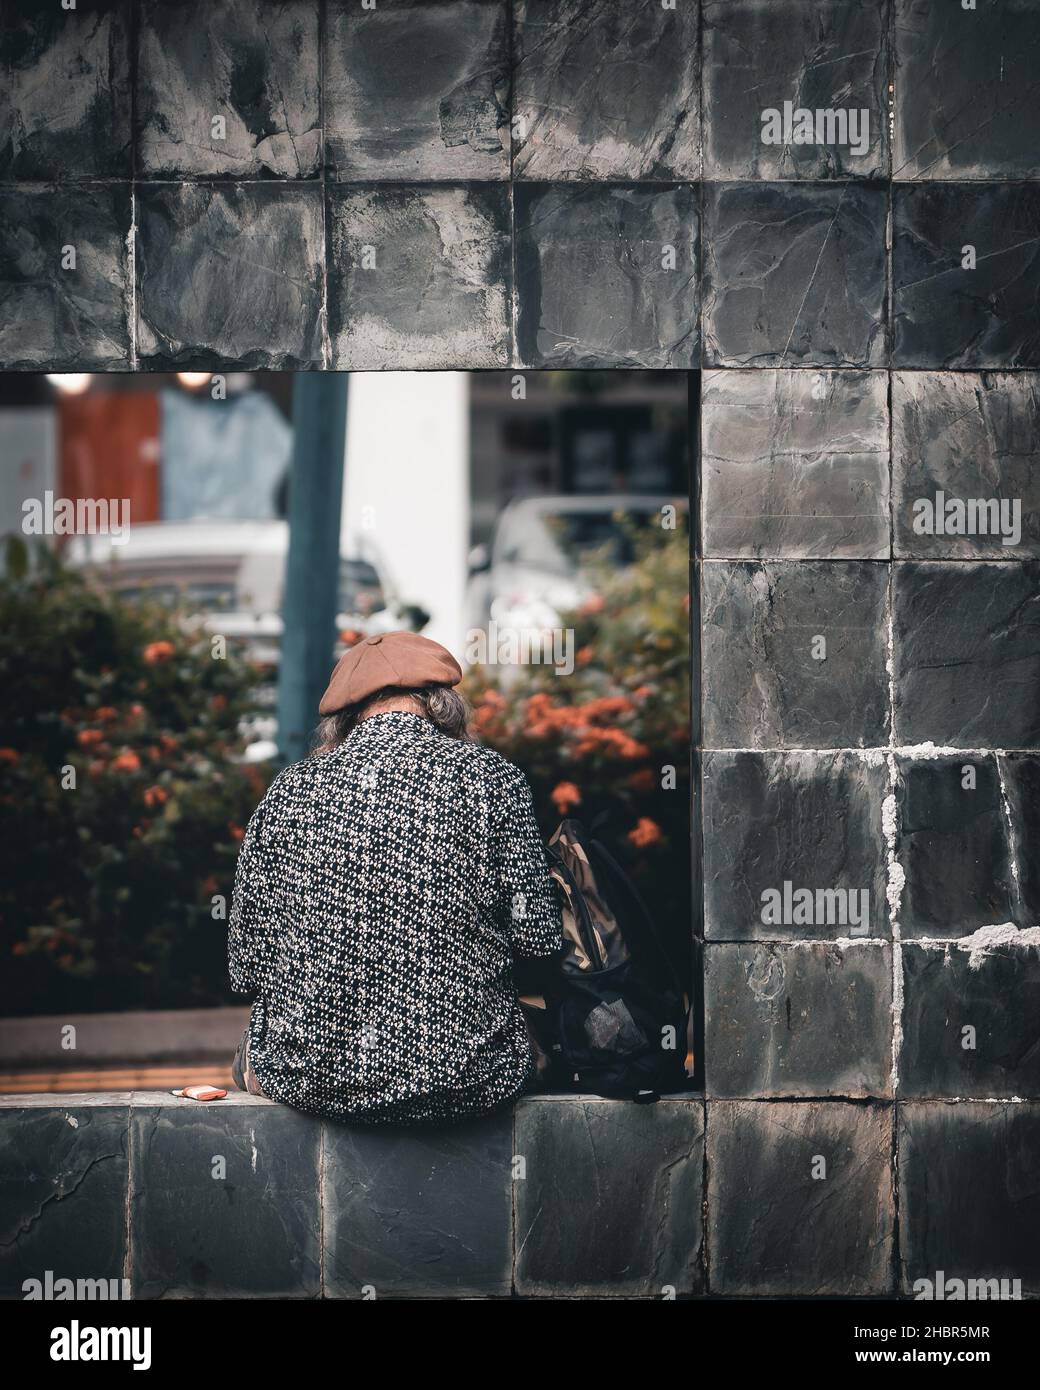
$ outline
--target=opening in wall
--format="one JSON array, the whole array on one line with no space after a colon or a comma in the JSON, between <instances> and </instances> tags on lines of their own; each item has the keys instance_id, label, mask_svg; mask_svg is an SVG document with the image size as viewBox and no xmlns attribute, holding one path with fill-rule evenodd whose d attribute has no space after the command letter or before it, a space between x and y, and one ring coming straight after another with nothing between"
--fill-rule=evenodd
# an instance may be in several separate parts
<instances>
[{"instance_id":1,"label":"opening in wall","mask_svg":"<svg viewBox=\"0 0 1040 1390\"><path fill-rule=\"evenodd\" d=\"M223 1085L247 1014L227 988L227 929L236 863L250 815L281 765L303 754L333 662L369 637L404 629L432 638L459 658L475 736L525 773L543 843L568 819L607 853L597 882L606 915L591 937L602 967L616 966L618 943L635 932L634 954L660 950L686 1005L694 996L691 810L690 475L697 373L496 371L475 373L114 375L0 377L0 511L5 667L20 674L5 686L2 826L16 868L1 889L11 952L1 980L0 1090L83 1090L208 1081ZM36 1019L58 1015L81 1024L77 1046L60 1057L34 1042ZM684 1026L665 1040L691 1078L700 1053ZM599 1024L615 1037L648 1018L623 1018L610 998ZM646 906L653 942L631 925L630 886Z\"/></svg>"}]
</instances>

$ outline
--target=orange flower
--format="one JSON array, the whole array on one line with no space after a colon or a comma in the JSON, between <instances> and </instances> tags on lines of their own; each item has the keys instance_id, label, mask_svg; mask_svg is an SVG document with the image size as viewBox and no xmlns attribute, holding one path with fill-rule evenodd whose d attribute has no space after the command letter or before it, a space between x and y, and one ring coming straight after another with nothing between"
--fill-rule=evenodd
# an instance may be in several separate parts
<instances>
[{"instance_id":1,"label":"orange flower","mask_svg":"<svg viewBox=\"0 0 1040 1390\"><path fill-rule=\"evenodd\" d=\"M106 722L110 722L118 718L118 711L114 707L106 706L100 706L94 712L94 718L99 721Z\"/></svg>"},{"instance_id":2,"label":"orange flower","mask_svg":"<svg viewBox=\"0 0 1040 1390\"><path fill-rule=\"evenodd\" d=\"M638 687L632 692L634 697L640 699L645 699L654 692L650 685L645 684Z\"/></svg>"},{"instance_id":3,"label":"orange flower","mask_svg":"<svg viewBox=\"0 0 1040 1390\"><path fill-rule=\"evenodd\" d=\"M164 804L169 798L169 794L167 790L157 785L145 789L143 796L146 806L151 807Z\"/></svg>"},{"instance_id":4,"label":"orange flower","mask_svg":"<svg viewBox=\"0 0 1040 1390\"><path fill-rule=\"evenodd\" d=\"M131 750L127 750L116 757L112 762L111 766L113 770L120 771L135 772L139 770L141 766L140 760L137 754Z\"/></svg>"},{"instance_id":5,"label":"orange flower","mask_svg":"<svg viewBox=\"0 0 1040 1390\"><path fill-rule=\"evenodd\" d=\"M145 712L144 706L138 702L131 704L129 712L135 718L141 717Z\"/></svg>"},{"instance_id":6,"label":"orange flower","mask_svg":"<svg viewBox=\"0 0 1040 1390\"><path fill-rule=\"evenodd\" d=\"M611 728L605 729L593 727L585 731L574 747L575 756L583 757L596 752L600 752L627 760L639 760L649 756L649 749L620 729Z\"/></svg>"},{"instance_id":7,"label":"orange flower","mask_svg":"<svg viewBox=\"0 0 1040 1390\"><path fill-rule=\"evenodd\" d=\"M587 665L593 660L594 654L593 646L587 645L578 649L576 656L576 661L578 665Z\"/></svg>"},{"instance_id":8,"label":"orange flower","mask_svg":"<svg viewBox=\"0 0 1040 1390\"><path fill-rule=\"evenodd\" d=\"M570 810L581 803L581 796L579 788L573 782L561 782L553 790L550 795L558 813L562 816L566 816Z\"/></svg>"},{"instance_id":9,"label":"orange flower","mask_svg":"<svg viewBox=\"0 0 1040 1390\"><path fill-rule=\"evenodd\" d=\"M144 648L143 657L146 663L153 664L168 659L174 655L175 649L172 643L167 640L161 640L149 644Z\"/></svg>"},{"instance_id":10,"label":"orange flower","mask_svg":"<svg viewBox=\"0 0 1040 1390\"><path fill-rule=\"evenodd\" d=\"M226 695L222 693L217 693L210 699L210 707L215 711L222 711L226 709L228 705L228 699Z\"/></svg>"},{"instance_id":11,"label":"orange flower","mask_svg":"<svg viewBox=\"0 0 1040 1390\"><path fill-rule=\"evenodd\" d=\"M363 633L355 629L344 629L339 635L341 641L348 646L354 646L363 639Z\"/></svg>"},{"instance_id":12,"label":"orange flower","mask_svg":"<svg viewBox=\"0 0 1040 1390\"><path fill-rule=\"evenodd\" d=\"M635 827L629 831L627 837L632 844L639 848L644 848L660 842L663 838L661 829L655 821L648 817L640 817Z\"/></svg>"},{"instance_id":13,"label":"orange flower","mask_svg":"<svg viewBox=\"0 0 1040 1390\"><path fill-rule=\"evenodd\" d=\"M4 762L12 765L18 763L21 755L17 750L8 747L0 748L0 762Z\"/></svg>"},{"instance_id":14,"label":"orange flower","mask_svg":"<svg viewBox=\"0 0 1040 1390\"><path fill-rule=\"evenodd\" d=\"M232 822L228 822L228 828L230 837L237 842L241 842L244 838L245 832L243 828Z\"/></svg>"},{"instance_id":15,"label":"orange flower","mask_svg":"<svg viewBox=\"0 0 1040 1390\"><path fill-rule=\"evenodd\" d=\"M654 790L655 782L653 772L648 768L642 768L631 774L627 780L630 788L638 793L648 793Z\"/></svg>"},{"instance_id":16,"label":"orange flower","mask_svg":"<svg viewBox=\"0 0 1040 1390\"><path fill-rule=\"evenodd\" d=\"M605 605L605 601L601 595L593 593L581 605L578 610L579 615L584 616L591 616L600 613Z\"/></svg>"},{"instance_id":17,"label":"orange flower","mask_svg":"<svg viewBox=\"0 0 1040 1390\"><path fill-rule=\"evenodd\" d=\"M86 729L80 731L77 735L77 742L83 747L89 747L97 744L103 741L104 737L104 733L100 730L94 729Z\"/></svg>"}]
</instances>

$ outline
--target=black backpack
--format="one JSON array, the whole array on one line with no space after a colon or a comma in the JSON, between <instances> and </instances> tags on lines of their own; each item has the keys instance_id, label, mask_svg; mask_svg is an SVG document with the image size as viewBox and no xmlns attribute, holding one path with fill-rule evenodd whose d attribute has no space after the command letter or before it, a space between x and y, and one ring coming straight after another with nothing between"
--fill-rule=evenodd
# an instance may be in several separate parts
<instances>
[{"instance_id":1,"label":"black backpack","mask_svg":"<svg viewBox=\"0 0 1040 1390\"><path fill-rule=\"evenodd\" d=\"M590 837L578 821L563 820L547 848L550 870L561 895L565 947L558 971L547 989L544 1034L550 1066L547 1082L555 1088L647 1102L689 1086L686 1070L688 1001L677 971L633 882L600 842Z\"/></svg>"}]
</instances>

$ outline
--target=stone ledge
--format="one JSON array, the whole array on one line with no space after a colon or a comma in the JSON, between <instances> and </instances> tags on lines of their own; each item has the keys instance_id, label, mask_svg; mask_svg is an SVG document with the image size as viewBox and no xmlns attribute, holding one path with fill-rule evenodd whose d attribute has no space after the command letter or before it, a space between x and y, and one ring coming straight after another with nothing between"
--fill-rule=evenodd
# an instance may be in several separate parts
<instances>
[{"instance_id":1,"label":"stone ledge","mask_svg":"<svg viewBox=\"0 0 1040 1390\"><path fill-rule=\"evenodd\" d=\"M198 1103L163 1092L0 1096L0 1297L20 1298L26 1279L128 1279L132 1297L285 1298L584 1296L663 1297L701 1292L703 1100L700 1096L667 1097L648 1107L587 1096L532 1097L475 1123L429 1130L361 1129L317 1120L265 1099L231 1091L224 1102Z\"/></svg>"},{"instance_id":2,"label":"stone ledge","mask_svg":"<svg viewBox=\"0 0 1040 1390\"><path fill-rule=\"evenodd\" d=\"M528 1097L507 1111L465 1125L431 1130L359 1129L321 1121L241 1092L207 1105L153 1092L0 1098L0 1297L21 1298L26 1279L127 1280L133 1298L477 1298L900 1297L941 1269L948 1278L1019 1281L1023 1298L1040 1296L1040 1102L991 1100L719 1099L677 1095L647 1107L586 1096Z\"/></svg>"}]
</instances>

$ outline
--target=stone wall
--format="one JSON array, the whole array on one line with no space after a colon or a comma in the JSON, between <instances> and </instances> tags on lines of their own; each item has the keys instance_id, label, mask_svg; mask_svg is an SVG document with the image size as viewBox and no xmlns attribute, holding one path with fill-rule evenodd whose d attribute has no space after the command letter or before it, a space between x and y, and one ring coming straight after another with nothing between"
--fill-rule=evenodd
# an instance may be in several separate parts
<instances>
[{"instance_id":1,"label":"stone wall","mask_svg":"<svg viewBox=\"0 0 1040 1390\"><path fill-rule=\"evenodd\" d=\"M634 367L702 369L695 597L700 605L703 780L695 821L703 838L706 1102L705 1242L664 1200L672 1152L680 1154L675 1203L691 1202L696 1103L648 1111L548 1100L517 1112L525 1143L545 1143L578 1226L526 1227L532 1186L516 1197L518 1291L597 1287L614 1268L616 1291L659 1292L659 1284L726 1294L886 1294L935 1275L1020 1278L1027 1293L1040 1287L1040 1112L1038 1106L1040 678L1040 134L1035 81L1040 15L1036 0L988 0L974 8L915 0L694 0L621 6L608 0L392 0L225 4L81 3L73 14L8 4L0 42L10 78L0 96L0 364L16 369ZM618 1182L595 1128L620 1155L636 1125L662 1184L635 1209L645 1243L629 1277L610 1254L577 1267L569 1234L589 1238L588 1174ZM1020 502L1020 536L920 533L914 503L945 499ZM764 144L764 114L785 105L868 113L860 141ZM762 894L784 886L868 893L864 923L762 920ZM242 1107L183 1120L140 1108L111 1121L155 1144L168 1127L246 1125ZM287 1114L269 1124L312 1160L317 1133ZM495 1236L486 1289L502 1291L512 1246ZM299 1251L301 1290L319 1287L313 1233ZM141 1289L156 1292L186 1264L135 1270ZM419 1246L385 1258L403 1280L424 1266ZM342 1212L367 1189L348 1163ZM368 1139L336 1136L363 1172ZM335 1254L329 1291L360 1275ZM423 1152L386 1137L403 1172Z\"/></svg>"}]
</instances>

